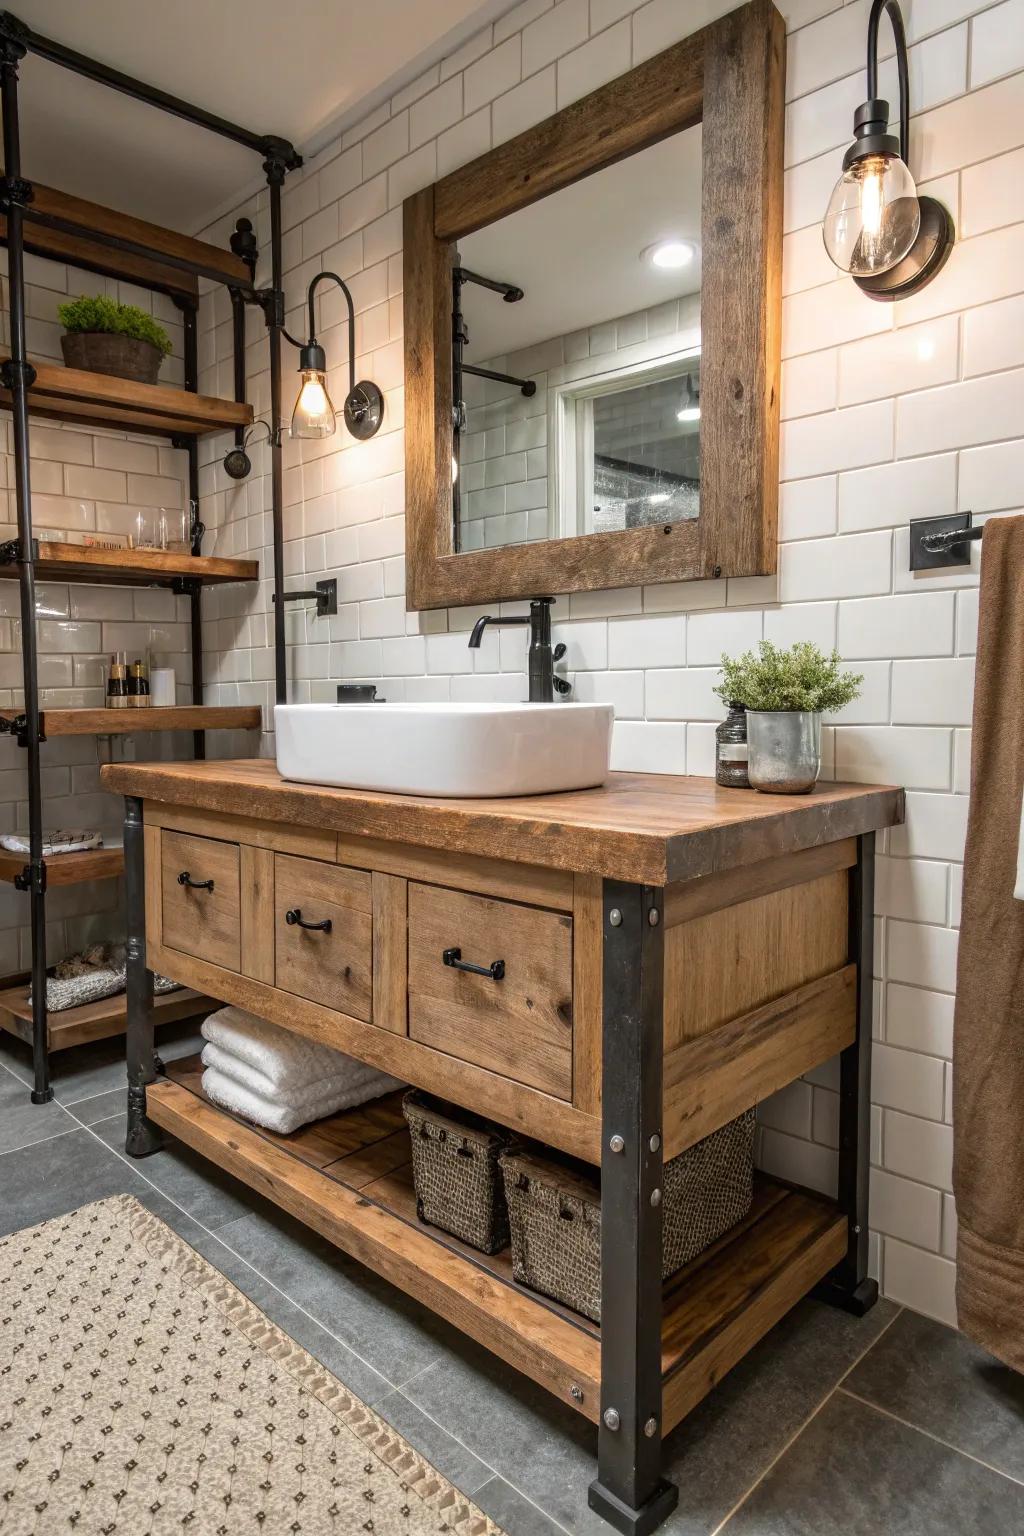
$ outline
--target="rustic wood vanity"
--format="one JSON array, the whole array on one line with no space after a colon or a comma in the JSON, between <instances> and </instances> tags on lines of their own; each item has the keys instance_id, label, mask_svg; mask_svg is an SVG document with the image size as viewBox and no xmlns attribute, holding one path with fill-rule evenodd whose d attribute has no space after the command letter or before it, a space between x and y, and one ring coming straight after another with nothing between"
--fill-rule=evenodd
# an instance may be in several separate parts
<instances>
[{"instance_id":1,"label":"rustic wood vanity","mask_svg":"<svg viewBox=\"0 0 1024 1536\"><path fill-rule=\"evenodd\" d=\"M902 819L902 792L892 788L821 784L811 795L787 798L720 789L709 779L613 773L603 789L509 800L431 800L285 783L270 761L105 766L103 786L126 795L125 845L129 920L129 1154L144 1157L170 1132L456 1325L599 1425L599 1471L590 1502L623 1531L652 1530L674 1505L677 1489L661 1480L661 1439L791 1306L815 1287L838 1304L863 1312L877 1293L867 1274L868 1075L870 1058L874 833ZM399 1094L281 1137L253 1128L203 1099L197 1058L163 1067L154 1051L153 970L331 1046L602 1168L602 1328L513 1282L508 1253L487 1257L418 1221ZM751 1215L662 1286L660 1185L663 1162L837 1052L842 1056L838 1200L759 1177ZM502 978L456 970L441 959L451 947L485 970L504 960Z\"/></svg>"}]
</instances>

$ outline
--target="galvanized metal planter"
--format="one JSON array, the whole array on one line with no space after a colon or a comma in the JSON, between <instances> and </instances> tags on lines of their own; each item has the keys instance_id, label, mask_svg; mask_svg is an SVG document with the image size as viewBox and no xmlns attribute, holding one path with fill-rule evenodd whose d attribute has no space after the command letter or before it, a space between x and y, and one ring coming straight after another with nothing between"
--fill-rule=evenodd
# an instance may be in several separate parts
<instances>
[{"instance_id":1,"label":"galvanized metal planter","mask_svg":"<svg viewBox=\"0 0 1024 1536\"><path fill-rule=\"evenodd\" d=\"M821 713L809 711L747 711L747 732L749 748L748 771L750 786L766 793L787 794L809 793L819 777L821 761Z\"/></svg>"}]
</instances>

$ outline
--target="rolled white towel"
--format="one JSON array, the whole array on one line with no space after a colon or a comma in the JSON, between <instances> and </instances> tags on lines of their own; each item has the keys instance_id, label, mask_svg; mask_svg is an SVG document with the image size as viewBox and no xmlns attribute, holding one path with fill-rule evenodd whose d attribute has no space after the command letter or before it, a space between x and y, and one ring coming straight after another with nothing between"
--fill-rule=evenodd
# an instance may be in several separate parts
<instances>
[{"instance_id":1,"label":"rolled white towel","mask_svg":"<svg viewBox=\"0 0 1024 1536\"><path fill-rule=\"evenodd\" d=\"M230 1079L257 1096L285 1108L303 1109L312 1096L329 1097L333 1094L343 1094L374 1086L376 1095L390 1092L404 1084L372 1067L335 1052L342 1063L351 1063L352 1068L321 1077L301 1087L279 1088L267 1077L247 1062L209 1040L202 1050L202 1066L215 1069L219 1075Z\"/></svg>"},{"instance_id":2,"label":"rolled white towel","mask_svg":"<svg viewBox=\"0 0 1024 1536\"><path fill-rule=\"evenodd\" d=\"M304 1089L329 1077L347 1076L356 1080L364 1071L363 1065L352 1058L234 1006L228 1006L209 1016L201 1027L202 1037L256 1070L278 1092L295 1088Z\"/></svg>"},{"instance_id":3,"label":"rolled white towel","mask_svg":"<svg viewBox=\"0 0 1024 1536\"><path fill-rule=\"evenodd\" d=\"M222 1074L216 1068L206 1067L202 1077L203 1092L212 1102L278 1134L287 1135L307 1123L372 1100L388 1089L372 1084L327 1095L310 1093L303 1108L288 1107L255 1094L234 1079Z\"/></svg>"}]
</instances>

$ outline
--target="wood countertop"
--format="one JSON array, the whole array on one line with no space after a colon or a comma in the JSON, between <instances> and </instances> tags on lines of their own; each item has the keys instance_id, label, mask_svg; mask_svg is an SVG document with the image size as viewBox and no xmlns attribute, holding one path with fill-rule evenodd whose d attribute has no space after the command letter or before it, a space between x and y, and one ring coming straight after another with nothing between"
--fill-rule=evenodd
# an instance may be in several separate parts
<instances>
[{"instance_id":1,"label":"wood countertop","mask_svg":"<svg viewBox=\"0 0 1024 1536\"><path fill-rule=\"evenodd\" d=\"M897 824L903 819L904 791L886 786L821 783L807 796L771 796L748 790L721 789L710 778L613 772L603 788L509 799L437 799L332 788L284 781L270 759L104 765L100 780L106 790L166 803L550 867L659 886L741 866Z\"/></svg>"}]
</instances>

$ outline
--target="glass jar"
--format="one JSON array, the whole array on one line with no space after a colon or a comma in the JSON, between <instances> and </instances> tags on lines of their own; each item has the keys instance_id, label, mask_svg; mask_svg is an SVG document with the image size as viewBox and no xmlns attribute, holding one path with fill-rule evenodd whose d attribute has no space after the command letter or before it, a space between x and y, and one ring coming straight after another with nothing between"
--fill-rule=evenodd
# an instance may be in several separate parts
<instances>
[{"instance_id":1,"label":"glass jar","mask_svg":"<svg viewBox=\"0 0 1024 1536\"><path fill-rule=\"evenodd\" d=\"M736 703L729 703L729 716L716 728L716 783L724 787L749 788L748 769L747 723L745 707Z\"/></svg>"}]
</instances>

